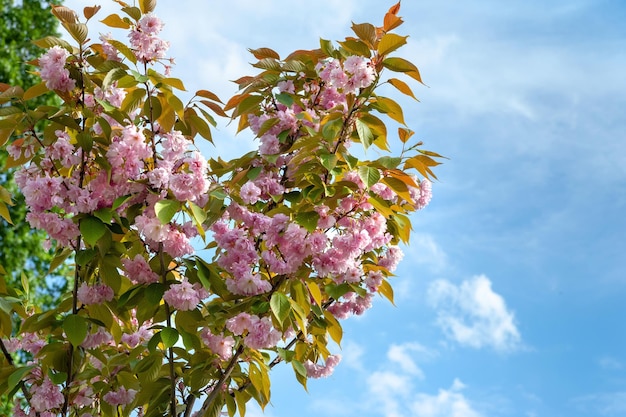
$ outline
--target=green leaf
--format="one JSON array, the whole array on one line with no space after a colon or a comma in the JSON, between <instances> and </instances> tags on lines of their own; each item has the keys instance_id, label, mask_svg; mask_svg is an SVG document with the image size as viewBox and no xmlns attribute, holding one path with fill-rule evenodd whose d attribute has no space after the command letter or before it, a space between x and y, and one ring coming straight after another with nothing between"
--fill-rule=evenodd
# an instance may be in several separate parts
<instances>
[{"instance_id":1,"label":"green leaf","mask_svg":"<svg viewBox=\"0 0 626 417\"><path fill-rule=\"evenodd\" d=\"M370 129L364 122L359 119L356 119L355 123L358 136L362 144L366 150L370 147L374 139L374 135L372 133Z\"/></svg>"},{"instance_id":2,"label":"green leaf","mask_svg":"<svg viewBox=\"0 0 626 417\"><path fill-rule=\"evenodd\" d=\"M264 97L259 95L249 95L243 99L237 106L236 113L232 116L241 116L241 115L253 112L258 109L260 104L264 99Z\"/></svg>"},{"instance_id":3,"label":"green leaf","mask_svg":"<svg viewBox=\"0 0 626 417\"><path fill-rule=\"evenodd\" d=\"M303 364L299 361L294 359L291 362L293 368L296 373L304 377L307 377L307 373L306 369Z\"/></svg>"},{"instance_id":4,"label":"green leaf","mask_svg":"<svg viewBox=\"0 0 626 417\"><path fill-rule=\"evenodd\" d=\"M84 317L75 314L71 314L64 319L63 324L63 329L67 337L71 344L75 346L79 346L85 339L87 335L88 327L88 323Z\"/></svg>"},{"instance_id":5,"label":"green leaf","mask_svg":"<svg viewBox=\"0 0 626 417\"><path fill-rule=\"evenodd\" d=\"M345 50L352 54L353 54L370 58L371 54L371 51L369 46L363 42L358 40L350 39L339 43Z\"/></svg>"},{"instance_id":6,"label":"green leaf","mask_svg":"<svg viewBox=\"0 0 626 417\"><path fill-rule=\"evenodd\" d=\"M337 117L329 121L323 125L322 130L322 137L328 141L334 141L340 133L343 126L343 121L341 117Z\"/></svg>"},{"instance_id":7,"label":"green leaf","mask_svg":"<svg viewBox=\"0 0 626 417\"><path fill-rule=\"evenodd\" d=\"M313 232L317 227L318 222L320 217L318 213L314 211L310 211L304 212L297 213L295 217L295 221L309 232Z\"/></svg>"},{"instance_id":8,"label":"green leaf","mask_svg":"<svg viewBox=\"0 0 626 417\"><path fill-rule=\"evenodd\" d=\"M289 316L291 311L290 304L288 297L283 294L279 292L275 292L272 296L270 300L270 307L274 315L277 319L281 325L282 325Z\"/></svg>"},{"instance_id":9,"label":"green leaf","mask_svg":"<svg viewBox=\"0 0 626 417\"><path fill-rule=\"evenodd\" d=\"M8 381L8 387L7 392L11 392L16 387L23 381L25 377L36 365L30 365L28 366L20 367L15 370L8 378L7 383Z\"/></svg>"},{"instance_id":10,"label":"green leaf","mask_svg":"<svg viewBox=\"0 0 626 417\"><path fill-rule=\"evenodd\" d=\"M155 205L154 209L156 215L162 224L166 224L170 222L174 216L181 208L181 204L179 201L171 200L159 200Z\"/></svg>"},{"instance_id":11,"label":"green leaf","mask_svg":"<svg viewBox=\"0 0 626 417\"><path fill-rule=\"evenodd\" d=\"M166 349L171 347L175 345L178 340L179 336L179 334L177 330L173 328L167 327L162 329L160 333L161 337L161 341L162 341Z\"/></svg>"},{"instance_id":12,"label":"green leaf","mask_svg":"<svg viewBox=\"0 0 626 417\"><path fill-rule=\"evenodd\" d=\"M381 39L377 47L378 54L382 56L386 55L402 46L406 44L408 36L402 36L392 33L386 33Z\"/></svg>"},{"instance_id":13,"label":"green leaf","mask_svg":"<svg viewBox=\"0 0 626 417\"><path fill-rule=\"evenodd\" d=\"M373 107L380 112L386 114L391 118L401 124L406 125L404 120L403 111L401 107L398 103L393 100L386 97L382 97L378 96L372 104Z\"/></svg>"},{"instance_id":14,"label":"green leaf","mask_svg":"<svg viewBox=\"0 0 626 417\"><path fill-rule=\"evenodd\" d=\"M323 155L319 155L320 160L322 165L329 171L332 171L335 167L337 163L338 159L337 155L335 154L321 154Z\"/></svg>"},{"instance_id":15,"label":"green leaf","mask_svg":"<svg viewBox=\"0 0 626 417\"><path fill-rule=\"evenodd\" d=\"M107 229L106 225L99 219L95 217L88 217L80 220L80 231L82 235L85 242L91 246L95 246L99 239L106 233Z\"/></svg>"},{"instance_id":16,"label":"green leaf","mask_svg":"<svg viewBox=\"0 0 626 417\"><path fill-rule=\"evenodd\" d=\"M289 94L284 92L279 94L275 95L276 100L282 104L283 104L288 107L290 107L293 105L294 101L293 97Z\"/></svg>"},{"instance_id":17,"label":"green leaf","mask_svg":"<svg viewBox=\"0 0 626 417\"><path fill-rule=\"evenodd\" d=\"M380 171L376 168L368 166L363 165L358 167L358 173L360 177L366 185L368 189L375 184L380 180L381 176Z\"/></svg>"},{"instance_id":18,"label":"green leaf","mask_svg":"<svg viewBox=\"0 0 626 417\"><path fill-rule=\"evenodd\" d=\"M413 78L419 82L423 84L418 68L410 62L402 58L396 57L392 57L384 60L382 65L392 71L398 72L402 72Z\"/></svg>"}]
</instances>

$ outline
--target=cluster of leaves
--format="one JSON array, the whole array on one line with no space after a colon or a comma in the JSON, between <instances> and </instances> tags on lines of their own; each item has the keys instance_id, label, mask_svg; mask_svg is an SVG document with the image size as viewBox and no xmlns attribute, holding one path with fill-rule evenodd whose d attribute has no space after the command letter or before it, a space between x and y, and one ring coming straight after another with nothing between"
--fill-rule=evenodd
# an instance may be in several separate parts
<instances>
[{"instance_id":1,"label":"cluster of leaves","mask_svg":"<svg viewBox=\"0 0 626 417\"><path fill-rule=\"evenodd\" d=\"M13 179L13 170L5 169L0 174L0 273L5 274L11 286L19 286L21 280L27 278L31 283L30 287L37 290L32 296L35 303L51 307L60 292L64 290L66 283L62 274L45 282L53 252L44 249L45 233L32 229L25 220L27 208L21 195ZM58 22L50 12L50 5L59 3L58 1L24 0L18 5L12 0L1 0L0 5L0 37L3 41L3 55L0 61L0 81L13 85L20 85L28 88L40 82L39 77L31 71L26 62L35 58L42 50L29 40L56 33ZM33 100L38 104L58 105L58 100L52 91ZM4 125L0 125L0 141L8 140L8 133ZM0 148L0 166L4 166L8 154Z\"/></svg>"},{"instance_id":2,"label":"cluster of leaves","mask_svg":"<svg viewBox=\"0 0 626 417\"><path fill-rule=\"evenodd\" d=\"M366 308L373 293L394 300L389 280L397 261L397 244L410 241L410 213L424 206L429 191L427 179L420 181L410 170L429 178L439 155L409 144L413 133L406 125L400 104L376 93L385 82L409 97L416 98L408 83L397 78L381 79L386 70L422 82L414 64L393 55L408 39L391 32L400 25L399 4L387 11L382 26L353 24L354 36L336 44L322 39L319 49L297 51L283 59L269 47L252 50L259 73L236 80L241 92L224 103L212 92L200 89L186 106L176 95L185 88L182 81L158 72L154 66L161 58L147 59L133 47L114 39L91 44L87 24L100 7L85 7L82 18L69 8L56 6L51 10L77 45L50 35L34 43L43 48L61 47L70 54L65 66L75 87L55 91L62 101L60 105L37 104L34 100L48 91L45 80L25 90L18 86L0 85L2 144L14 149L4 168L20 167L30 174L57 178L63 196L74 186L99 201L91 211L78 207L89 203L61 202L47 211L77 234L59 242L54 266L75 255L74 288L63 295L58 306L45 310L29 302L0 276L0 391L20 399L37 414L41 387L50 382L64 399L49 402L48 412L55 415L112 416L140 411L146 416L189 416L195 410L202 416L245 414L246 404L252 398L264 407L270 400L270 370L280 362L289 362L302 386L333 357L327 345L342 342L341 318ZM241 130L251 129L260 139L260 149L231 161L210 159L202 180L211 184L199 195L190 195L154 177L172 152L172 137L212 139L213 115L233 118ZM157 5L155 0L140 0L138 8L117 0L122 12L102 19L109 27L138 32ZM121 174L111 156L130 131L146 142L132 144L150 150L133 172ZM371 160L357 157L350 147L389 149L389 136L383 116L400 124L397 135L402 147L400 154ZM168 249L173 234L201 237L215 256L209 260ZM7 346L18 345L25 334L46 344L33 352L34 363L23 367L14 362ZM187 154L168 167L170 175L198 175L192 168L202 163ZM65 139L78 156L73 166L45 152ZM129 263L139 260L147 267L146 277L133 276ZM111 291L97 300L86 300L83 289ZM0 212L10 201L7 191L0 187ZM122 97L116 106L105 95L112 90ZM361 75L356 88L344 79ZM187 296L190 304L175 300Z\"/></svg>"}]
</instances>

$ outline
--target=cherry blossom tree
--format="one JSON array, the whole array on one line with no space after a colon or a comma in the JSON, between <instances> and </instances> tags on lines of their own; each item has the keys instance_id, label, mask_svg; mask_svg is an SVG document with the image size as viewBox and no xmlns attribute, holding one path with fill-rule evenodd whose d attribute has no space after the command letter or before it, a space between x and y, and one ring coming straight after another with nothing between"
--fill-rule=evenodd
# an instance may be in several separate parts
<instances>
[{"instance_id":1,"label":"cherry blossom tree","mask_svg":"<svg viewBox=\"0 0 626 417\"><path fill-rule=\"evenodd\" d=\"M186 105L177 96L185 84L170 75L169 43L159 36L164 23L157 17L155 0L140 0L136 6L116 0L121 10L100 20L123 35L102 34L92 43L87 26L100 7L85 7L81 15L65 6L52 6L52 12L74 41L49 36L34 42L46 51L33 63L42 81L25 91L18 86L0 85L0 143L10 155L5 168L18 168L15 178L30 210L26 218L31 227L45 231L57 253L52 266L71 263L74 273L72 287L51 310L31 303L25 289L7 285L0 279L0 391L15 400L15 416L191 416L244 415L250 399L264 407L270 400L270 370L281 363L292 366L295 378L305 387L308 379L328 376L341 359L329 346L342 343L341 320L369 309L377 294L394 301L390 279L403 255L399 245L410 240L411 214L430 202L432 170L440 156L414 143L399 103L377 93L383 84L415 99L408 81L422 82L417 66L394 54L408 39L393 32L401 23L399 2L385 14L382 25L353 24L354 35L336 43L321 39L319 49L298 50L283 58L270 48L254 49L256 74L236 79L240 92L225 102L208 90L199 90ZM217 117L237 123L238 131L250 130L258 139L258 149L230 161L202 156L194 141L211 139ZM33 99L51 90L62 100L59 106L33 105ZM0 208L12 203L5 189L0 189ZM367 148L375 148L385 156L367 160ZM208 249L210 260L196 255L196 248ZM18 365L15 354L29 360ZM390 135L388 125L400 126ZM11 272L0 268L0 278Z\"/></svg>"}]
</instances>

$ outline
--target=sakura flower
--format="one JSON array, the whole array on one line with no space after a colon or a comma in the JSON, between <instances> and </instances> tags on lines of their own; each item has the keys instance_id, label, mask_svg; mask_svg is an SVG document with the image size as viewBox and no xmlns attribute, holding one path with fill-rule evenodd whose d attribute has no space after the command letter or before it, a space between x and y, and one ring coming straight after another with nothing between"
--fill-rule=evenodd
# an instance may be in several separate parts
<instances>
[{"instance_id":1,"label":"sakura flower","mask_svg":"<svg viewBox=\"0 0 626 417\"><path fill-rule=\"evenodd\" d=\"M184 277L183 281L178 284L174 284L163 294L163 300L176 309L182 311L194 310L200 301L200 296L195 288Z\"/></svg>"},{"instance_id":2,"label":"sakura flower","mask_svg":"<svg viewBox=\"0 0 626 417\"><path fill-rule=\"evenodd\" d=\"M130 404L133 401L137 391L133 389L128 389L128 391L125 387L121 387L115 391L111 391L104 395L103 400L113 406L124 405Z\"/></svg>"},{"instance_id":3,"label":"sakura flower","mask_svg":"<svg viewBox=\"0 0 626 417\"><path fill-rule=\"evenodd\" d=\"M114 296L114 292L112 288L105 284L97 284L93 286L90 286L83 282L78 289L77 295L78 299L81 303L85 305L100 304L106 301L111 301Z\"/></svg>"},{"instance_id":4,"label":"sakura flower","mask_svg":"<svg viewBox=\"0 0 626 417\"><path fill-rule=\"evenodd\" d=\"M329 377L333 372L335 367L341 360L341 355L330 355L326 360L325 365L320 365L316 364L309 360L304 363L304 365L307 371L307 376L314 378Z\"/></svg>"},{"instance_id":5,"label":"sakura flower","mask_svg":"<svg viewBox=\"0 0 626 417\"><path fill-rule=\"evenodd\" d=\"M43 412L52 409L61 407L63 405L64 399L59 387L55 384L46 376L40 385L33 384L31 387L31 392L32 396L30 399L30 406L37 412Z\"/></svg>"}]
</instances>

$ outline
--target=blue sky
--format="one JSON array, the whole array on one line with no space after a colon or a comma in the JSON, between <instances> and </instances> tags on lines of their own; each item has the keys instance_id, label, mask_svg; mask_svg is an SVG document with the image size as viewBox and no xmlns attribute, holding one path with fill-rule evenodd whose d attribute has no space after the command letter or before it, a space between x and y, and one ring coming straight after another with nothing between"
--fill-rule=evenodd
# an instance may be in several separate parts
<instances>
[{"instance_id":1,"label":"blue sky","mask_svg":"<svg viewBox=\"0 0 626 417\"><path fill-rule=\"evenodd\" d=\"M451 158L437 170L433 202L414 217L414 235L395 279L396 308L381 299L364 316L345 321L343 361L331 378L310 382L308 394L301 389L287 367L274 371L273 404L265 409L267 417L307 416L412 417L562 417L626 415L626 303L626 217L626 80L626 3L616 0L489 1L485 0L422 2L404 0L400 13L406 22L398 31L411 37L401 54L417 64L428 87L413 85L421 103L404 102L406 119L427 148ZM236 91L228 81L250 73L248 48L271 47L284 55L297 48L316 48L320 37L339 40L350 34L350 21L379 23L392 2L376 0L234 0L219 2L161 0L157 12L166 22L164 37L172 41L171 54L178 61L173 74L184 80L189 91L205 88L227 97ZM248 136L233 137L232 128L222 125L217 133L217 148L203 147L207 155L233 156L253 146ZM80 0L66 0L68 7L87 4ZM253 407L248 415L258 417L262 413Z\"/></svg>"}]
</instances>

